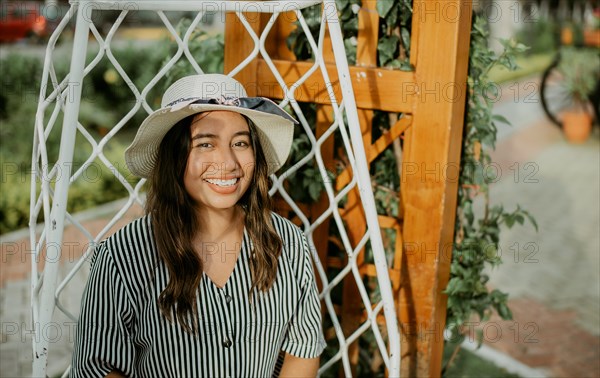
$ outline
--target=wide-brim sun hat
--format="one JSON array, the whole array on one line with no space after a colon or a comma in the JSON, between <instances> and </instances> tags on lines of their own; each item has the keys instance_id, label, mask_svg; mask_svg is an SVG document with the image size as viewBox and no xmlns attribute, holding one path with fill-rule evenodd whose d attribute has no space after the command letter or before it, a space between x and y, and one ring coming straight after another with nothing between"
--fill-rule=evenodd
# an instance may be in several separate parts
<instances>
[{"instance_id":1,"label":"wide-brim sun hat","mask_svg":"<svg viewBox=\"0 0 600 378\"><path fill-rule=\"evenodd\" d=\"M238 81L225 75L217 74L204 74L184 77L176 81L164 93L161 104L161 108L152 113L142 122L132 143L125 151L125 158L127 166L132 173L143 178L149 178L153 171L162 139L173 126L186 117L202 112L222 110L236 112L246 116L255 126L260 144L268 165L268 174L274 173L284 164L289 155L293 139L294 127L298 122L276 103L264 97L247 97L246 90Z\"/></svg>"}]
</instances>

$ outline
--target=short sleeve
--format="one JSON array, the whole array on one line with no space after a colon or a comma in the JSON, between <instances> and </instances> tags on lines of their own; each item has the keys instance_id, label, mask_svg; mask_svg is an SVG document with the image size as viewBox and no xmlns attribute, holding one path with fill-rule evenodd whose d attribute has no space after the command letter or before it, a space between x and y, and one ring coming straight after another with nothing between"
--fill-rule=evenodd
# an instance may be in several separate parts
<instances>
[{"instance_id":1,"label":"short sleeve","mask_svg":"<svg viewBox=\"0 0 600 378\"><path fill-rule=\"evenodd\" d=\"M301 288L301 293L293 316L288 328L286 336L282 345L283 351L300 358L314 358L319 356L327 346L323 336L322 325L321 308L313 269L310 255L310 251L306 237L300 230L302 237L302 272L300 284Z\"/></svg>"},{"instance_id":2,"label":"short sleeve","mask_svg":"<svg viewBox=\"0 0 600 378\"><path fill-rule=\"evenodd\" d=\"M131 303L128 298L123 284L122 278L118 272L112 256L107 249L103 242L96 249L89 278L83 295L81 312L77 327L70 377L104 377L113 370L119 370L127 376L133 376L134 357L135 350L131 340L128 326L131 322L133 314Z\"/></svg>"}]
</instances>

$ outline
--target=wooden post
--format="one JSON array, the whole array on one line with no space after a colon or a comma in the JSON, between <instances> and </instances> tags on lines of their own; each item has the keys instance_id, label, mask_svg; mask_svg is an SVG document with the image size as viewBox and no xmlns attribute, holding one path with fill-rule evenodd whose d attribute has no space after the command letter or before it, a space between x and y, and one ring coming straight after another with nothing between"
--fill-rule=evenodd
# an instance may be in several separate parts
<instances>
[{"instance_id":1,"label":"wooden post","mask_svg":"<svg viewBox=\"0 0 600 378\"><path fill-rule=\"evenodd\" d=\"M403 233L404 242L402 280L399 303L403 343L402 376L440 377L443 346L443 331L445 324L447 295L442 294L449 278L455 216L465 102L472 3L458 0L433 1L415 0L413 18L418 31L413 42L417 53L415 79L417 90L414 106L412 126L406 131L401 191L405 206Z\"/></svg>"},{"instance_id":2,"label":"wooden post","mask_svg":"<svg viewBox=\"0 0 600 378\"><path fill-rule=\"evenodd\" d=\"M235 13L226 13L225 34L224 72L228 73L234 69L251 53L254 48L254 42L242 23ZM253 59L247 66L238 73L235 77L245 88L248 96L257 96L259 84L258 81L257 59ZM251 25L255 33L260 33L262 15L257 13L242 13Z\"/></svg>"}]
</instances>

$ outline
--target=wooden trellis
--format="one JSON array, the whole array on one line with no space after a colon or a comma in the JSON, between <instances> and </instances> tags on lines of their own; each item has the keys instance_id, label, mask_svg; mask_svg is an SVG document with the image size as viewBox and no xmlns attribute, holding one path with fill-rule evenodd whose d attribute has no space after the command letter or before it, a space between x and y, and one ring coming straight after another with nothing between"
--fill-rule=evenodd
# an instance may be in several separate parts
<instances>
[{"instance_id":1,"label":"wooden trellis","mask_svg":"<svg viewBox=\"0 0 600 378\"><path fill-rule=\"evenodd\" d=\"M398 218L379 216L381 229L394 229L396 235L394 259L390 271L402 335L402 376L440 376L447 297L442 292L449 278L455 215L465 101L472 4L464 1L414 1L410 61L415 71L409 72L377 68L377 48L379 21L375 0L363 0L358 16L359 25L356 66L350 68L368 162L372 162L398 138L403 137L401 173L401 210ZM309 62L297 61L293 53L286 48L285 39L293 28L294 15L290 12L278 19L266 42L266 49L287 84L295 82L312 66ZM276 81L267 65L259 56L235 77L247 87L249 94L281 99L285 96L279 87L270 84ZM225 40L225 72L229 72L248 56L254 45L249 34L232 13L227 18ZM332 122L331 109L325 87L316 74L296 90L296 98L318 104L316 132L317 138ZM367 228L357 191L353 190L348 197L343 214L355 246ZM342 328L364 321L355 285L349 279L344 286L343 303L340 311L344 313ZM372 142L371 126L375 110L402 113L402 117L380 138ZM339 258L327 257L329 225L327 221L314 231L314 240L322 262L331 267L343 265ZM303 210L315 220L327 206L324 200ZM256 32L263 30L269 16L247 17ZM358 260L362 275L375 277L375 265ZM322 158L334 160L333 140L322 145ZM342 172L335 180L338 189L348 183L350 172ZM357 342L350 345L351 360L355 368L359 359ZM324 48L324 62L333 62L331 48ZM333 64L328 69L332 82L337 82L337 73Z\"/></svg>"},{"instance_id":2,"label":"wooden trellis","mask_svg":"<svg viewBox=\"0 0 600 378\"><path fill-rule=\"evenodd\" d=\"M375 1L364 0L359 15L357 65L348 71L342 46L327 39L324 27L330 24L332 40L343 43L335 12L322 18L317 47L299 10L318 2L336 12L334 0L298 2L217 2L228 13L225 42L225 73L235 74L250 94L282 99L294 109L310 142L312 151L278 177L272 188L304 223L303 228L319 253L318 277L326 282L322 266L341 270L322 292L334 335L330 349L336 354L323 359L322 373L340 361L345 375L354 375L359 357L358 343L362 336L374 338L384 364L397 376L399 349L395 313L399 313L402 336L402 376L439 376L447 300L442 293L449 275L465 97L471 10L471 2L414 0L410 59L415 71L407 72L376 68L378 21ZM73 4L49 40L36 119L32 168L31 225L43 211L46 222L42 233L31 227L30 238L38 258L44 254L44 246L62 245L65 220L71 222L91 241L84 257L58 282L58 259L47 261L42 275L32 263L32 323L37 325L34 340L34 375L45 375L50 342L40 334L57 309L74 321L78 319L60 299L64 289L83 266L93 247L135 202L142 203L139 193L144 181L132 185L103 154L104 147L138 110L153 111L145 96L179 60L188 61L199 74L203 72L188 49L189 37L213 1L180 1L134 0L130 3L101 0L82 0ZM177 44L177 51L143 88L135 86L110 50L112 39L131 9L155 12ZM128 86L135 103L110 131L98 141L78 119L83 79L105 55ZM99 233L93 235L67 212L68 189L73 181L82 179L83 170L98 159L130 193L127 202ZM392 142L401 160L401 209L399 218L379 217L380 226L396 231L396 244L392 264L386 264L365 163L372 163ZM286 192L287 178L314 158L320 177L327 181L326 167L345 153L355 173L346 168L337 174L334 183L325 182L326 193L319 202L299 208ZM60 34L75 15L76 25L69 75L57 75L53 63L53 50ZM294 14L299 20L317 58L314 63L297 61L283 42L293 27ZM374 141L371 126L375 109L404 115L380 138ZM180 36L164 13L178 10L197 12L185 34ZM71 173L76 134L83 136L92 150L84 166ZM56 163L49 164L47 141L58 119L62 119L61 148ZM114 8L122 10L105 37L99 32L91 16ZM318 105L315 127L317 140L297 101L313 102ZM336 258L328 254L332 231L336 226L346 256ZM91 35L100 47L94 59L86 64L86 50ZM378 292L368 293L362 278L374 276L377 270ZM335 307L330 294L344 281L341 306ZM370 264L360 250L371 242L375 264ZM344 142L343 148L334 144L334 131ZM377 327L384 311L387 327ZM244 18L241 7L255 8ZM349 128L344 127L342 107L346 112ZM371 300L369 294L381 294L379 299ZM381 273L390 265L389 277ZM36 179L42 182L40 191L35 185ZM296 13L279 13L296 8ZM354 96L348 82L353 80ZM391 343L386 351L385 338ZM305 73L314 73L306 81ZM402 149L397 138L403 137ZM391 296L395 295L396 312Z\"/></svg>"},{"instance_id":3,"label":"wooden trellis","mask_svg":"<svg viewBox=\"0 0 600 378\"><path fill-rule=\"evenodd\" d=\"M252 42L228 38L238 53L248 53L236 68L227 67L227 74L241 76L251 94L260 91L251 75L256 75L258 64L269 69L275 81L260 81L262 95L274 97L285 92L285 99L280 103L294 111L301 125L297 130L311 147L275 178L269 192L278 196L290 208L301 225L310 246L314 248L314 231L321 227L319 238L336 226L340 252L346 257L333 278L324 269L319 256L312 254L322 285L320 294L326 311L325 323L333 336L321 359L320 374L329 374L338 363L346 376L354 376L351 360L355 360L355 342L375 342L381 361L393 376L399 376L400 360L400 338L392 288L369 176L368 165L335 0L304 0L296 2L262 1L218 1L212 0L184 1L133 0L127 3L108 0L83 0L74 3L49 39L43 73L34 134L30 225L43 211L45 222L43 232L30 228L30 239L36 255L31 266L32 323L37 334L33 339L33 371L36 376L46 376L51 344L41 333L52 321L55 308L75 322L79 316L64 301L65 287L75 287L74 277L83 267L96 246L135 203L144 204L140 192L145 180L131 183L104 154L105 147L138 111L154 112L146 96L176 65L189 63L197 74L205 72L190 51L190 39L205 14L219 10L236 16L235 26L229 18L229 29L242 26ZM112 51L113 37L133 9L157 15L178 48L146 84L135 84ZM125 82L135 100L127 113L120 118L107 134L98 139L89 132L79 115L84 79L105 57ZM98 233L87 228L67 211L70 185L85 179L83 171L98 160L129 193L128 200ZM307 74L289 87L280 74L289 78L290 65L277 67L266 50L265 42L280 14L293 11L316 58ZM50 245L61 256L63 240L65 222L70 222L90 241L85 253L63 278L59 274L59 257L46 262L42 274L35 262ZM316 220L316 210L322 205L300 208L287 191L294 188L289 178L305 166L314 172L324 186L329 204ZM69 73L63 76L54 70L53 55L57 39L74 16L76 21ZM343 282L350 282L360 298L366 317L355 306L353 314L341 316L331 296ZM318 122L306 119L295 88L302 84L317 95L327 95L330 105L320 107ZM324 160L330 160L332 142L337 136L343 143L335 146L338 156L342 156L353 172L345 171L341 177L350 177L345 186L339 190L341 179L331 183ZM327 9L320 21L318 44L300 10L318 4ZM377 272L376 282L365 284L359 263L366 245L372 246L372 256ZM71 171L77 136L82 136L92 149L85 162L76 172ZM48 136L63 113L60 151L55 163L48 153ZM165 14L182 10L192 12L195 16L186 31L179 33ZM368 227L361 236L357 234L360 224L344 222L339 205L346 202L362 209L346 206L345 214L364 212ZM121 12L105 35L99 32L93 17L116 8ZM329 79L331 66L323 58L324 37L328 27L331 41L326 48L334 51L327 59L335 58L336 73L333 82ZM92 61L86 62L86 51L90 41L95 41L100 47ZM323 82L306 81L307 76L318 70ZM271 14L263 31L258 34L253 28L261 28L263 14ZM359 187L361 203L349 191ZM316 123L322 136L316 139L313 130ZM347 297L353 292L344 284ZM275 46L272 40L266 46L272 50ZM328 104L325 99L318 99L319 104ZM349 224L354 228L350 233L347 229ZM41 180L41 189L34 184ZM323 160L322 147L327 153Z\"/></svg>"}]
</instances>

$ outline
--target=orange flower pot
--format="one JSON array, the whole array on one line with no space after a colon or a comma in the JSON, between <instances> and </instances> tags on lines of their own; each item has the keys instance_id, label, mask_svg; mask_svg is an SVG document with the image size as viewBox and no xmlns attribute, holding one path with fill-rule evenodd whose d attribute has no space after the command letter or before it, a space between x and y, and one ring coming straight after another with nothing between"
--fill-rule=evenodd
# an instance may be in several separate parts
<instances>
[{"instance_id":1,"label":"orange flower pot","mask_svg":"<svg viewBox=\"0 0 600 378\"><path fill-rule=\"evenodd\" d=\"M561 30L561 43L564 45L571 45L573 42L574 36L573 29L570 27L563 27Z\"/></svg>"},{"instance_id":2,"label":"orange flower pot","mask_svg":"<svg viewBox=\"0 0 600 378\"><path fill-rule=\"evenodd\" d=\"M562 113L562 125L564 134L567 140L573 143L583 143L588 139L592 128L592 118L589 113L580 111L566 111Z\"/></svg>"},{"instance_id":3,"label":"orange flower pot","mask_svg":"<svg viewBox=\"0 0 600 378\"><path fill-rule=\"evenodd\" d=\"M587 47L588 46L600 47L600 29L593 30L589 29L585 29L583 34L584 38L584 43Z\"/></svg>"}]
</instances>

